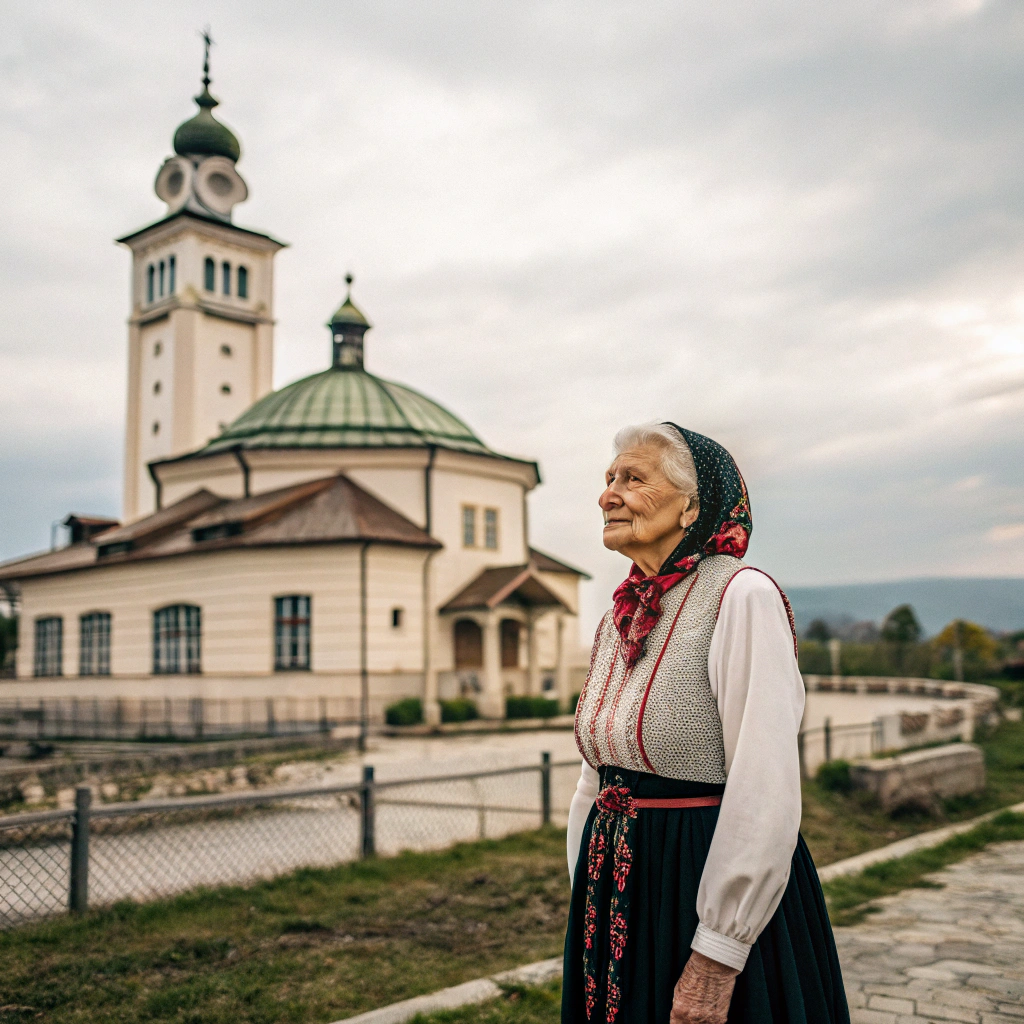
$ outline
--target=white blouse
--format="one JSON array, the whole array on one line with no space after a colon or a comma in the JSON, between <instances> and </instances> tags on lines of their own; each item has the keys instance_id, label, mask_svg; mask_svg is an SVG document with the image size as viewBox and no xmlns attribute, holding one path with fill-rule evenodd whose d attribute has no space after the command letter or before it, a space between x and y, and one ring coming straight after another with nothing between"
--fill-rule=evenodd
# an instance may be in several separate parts
<instances>
[{"instance_id":1,"label":"white blouse","mask_svg":"<svg viewBox=\"0 0 1024 1024\"><path fill-rule=\"evenodd\" d=\"M774 584L759 571L741 570L725 591L710 647L708 673L723 728L727 780L718 820L696 898L699 924L691 946L696 951L736 969L743 969L750 949L775 912L787 884L801 818L801 791L797 739L803 713L805 690L794 656L791 630L783 602ZM574 873L586 819L598 793L599 774L585 762L570 808L567 845L570 878Z\"/></svg>"}]
</instances>

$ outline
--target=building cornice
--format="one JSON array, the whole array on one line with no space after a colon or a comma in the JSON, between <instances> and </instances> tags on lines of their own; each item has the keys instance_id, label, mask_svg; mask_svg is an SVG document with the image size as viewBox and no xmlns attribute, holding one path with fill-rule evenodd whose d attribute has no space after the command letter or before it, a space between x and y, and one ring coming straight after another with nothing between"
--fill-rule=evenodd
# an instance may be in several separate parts
<instances>
[{"instance_id":1,"label":"building cornice","mask_svg":"<svg viewBox=\"0 0 1024 1024\"><path fill-rule=\"evenodd\" d=\"M117 243L135 250L158 241L166 241L188 230L193 230L208 237L227 243L240 241L238 236L242 235L250 248L254 246L269 252L275 252L289 245L267 234L233 224L200 216L190 211L181 211L116 239Z\"/></svg>"},{"instance_id":2,"label":"building cornice","mask_svg":"<svg viewBox=\"0 0 1024 1024\"><path fill-rule=\"evenodd\" d=\"M191 289L187 289L182 293L172 295L143 310L136 311L128 319L129 324L139 326L155 322L168 317L177 310L199 311L208 316L241 323L274 325L276 321L260 312L239 308L200 297Z\"/></svg>"}]
</instances>

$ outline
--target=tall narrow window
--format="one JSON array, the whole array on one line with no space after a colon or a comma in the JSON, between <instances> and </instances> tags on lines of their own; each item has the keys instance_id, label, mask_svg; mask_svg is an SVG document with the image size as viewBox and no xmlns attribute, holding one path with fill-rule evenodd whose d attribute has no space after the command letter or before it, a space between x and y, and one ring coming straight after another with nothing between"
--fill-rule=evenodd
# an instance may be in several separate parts
<instances>
[{"instance_id":1,"label":"tall narrow window","mask_svg":"<svg viewBox=\"0 0 1024 1024\"><path fill-rule=\"evenodd\" d=\"M498 547L498 509L489 508L484 510L484 545L487 549L496 550Z\"/></svg>"},{"instance_id":2,"label":"tall narrow window","mask_svg":"<svg viewBox=\"0 0 1024 1024\"><path fill-rule=\"evenodd\" d=\"M503 668L519 668L520 634L521 625L517 620L503 619L500 623L500 636L501 664Z\"/></svg>"},{"instance_id":3,"label":"tall narrow window","mask_svg":"<svg viewBox=\"0 0 1024 1024\"><path fill-rule=\"evenodd\" d=\"M476 515L477 509L473 506L462 506L462 538L464 547L475 547L477 542L476 539Z\"/></svg>"},{"instance_id":4,"label":"tall narrow window","mask_svg":"<svg viewBox=\"0 0 1024 1024\"><path fill-rule=\"evenodd\" d=\"M242 299L248 298L248 273L247 268L243 266L239 266L237 272L237 296Z\"/></svg>"},{"instance_id":5,"label":"tall narrow window","mask_svg":"<svg viewBox=\"0 0 1024 1024\"><path fill-rule=\"evenodd\" d=\"M311 666L311 598L307 595L293 595L275 598L275 670L308 670Z\"/></svg>"},{"instance_id":6,"label":"tall narrow window","mask_svg":"<svg viewBox=\"0 0 1024 1024\"><path fill-rule=\"evenodd\" d=\"M222 263L222 290L224 295L229 296L231 293L231 265L226 261Z\"/></svg>"},{"instance_id":7,"label":"tall narrow window","mask_svg":"<svg viewBox=\"0 0 1024 1024\"><path fill-rule=\"evenodd\" d=\"M50 677L62 675L62 632L63 618L51 616L36 619L34 625L34 676L39 677Z\"/></svg>"},{"instance_id":8,"label":"tall narrow window","mask_svg":"<svg viewBox=\"0 0 1024 1024\"><path fill-rule=\"evenodd\" d=\"M105 676L110 674L111 614L107 612L93 612L80 616L80 655L79 676Z\"/></svg>"},{"instance_id":9,"label":"tall narrow window","mask_svg":"<svg viewBox=\"0 0 1024 1024\"><path fill-rule=\"evenodd\" d=\"M153 674L198 674L201 670L201 608L189 605L175 605L156 610L153 617Z\"/></svg>"},{"instance_id":10,"label":"tall narrow window","mask_svg":"<svg viewBox=\"0 0 1024 1024\"><path fill-rule=\"evenodd\" d=\"M204 262L204 286L206 290L211 292L215 291L216 285L215 279L216 271L215 261L211 258L207 257Z\"/></svg>"},{"instance_id":11,"label":"tall narrow window","mask_svg":"<svg viewBox=\"0 0 1024 1024\"><path fill-rule=\"evenodd\" d=\"M147 302L152 303L155 297L155 269L153 265L149 265L147 269Z\"/></svg>"},{"instance_id":12,"label":"tall narrow window","mask_svg":"<svg viewBox=\"0 0 1024 1024\"><path fill-rule=\"evenodd\" d=\"M165 293L165 282L166 266L165 261L161 260L159 264L159 293L160 297L163 297Z\"/></svg>"},{"instance_id":13,"label":"tall narrow window","mask_svg":"<svg viewBox=\"0 0 1024 1024\"><path fill-rule=\"evenodd\" d=\"M168 262L168 291L172 296L176 290L176 259L175 255L170 255Z\"/></svg>"}]
</instances>

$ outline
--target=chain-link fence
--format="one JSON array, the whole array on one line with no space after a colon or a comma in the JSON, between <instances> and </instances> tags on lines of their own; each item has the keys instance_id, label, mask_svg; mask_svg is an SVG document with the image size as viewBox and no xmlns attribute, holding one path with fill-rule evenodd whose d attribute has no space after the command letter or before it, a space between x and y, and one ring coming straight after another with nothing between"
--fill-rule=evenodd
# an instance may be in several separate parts
<instances>
[{"instance_id":1,"label":"chain-link fence","mask_svg":"<svg viewBox=\"0 0 1024 1024\"><path fill-rule=\"evenodd\" d=\"M342 786L92 806L92 791L84 786L77 791L75 809L0 817L0 928L69 910L77 911L126 899L144 901L204 886L243 884L306 867L328 866L371 855L444 848L456 842L499 837L551 822L564 825L579 771L579 761L552 762L545 754L540 764L483 772L378 782L371 767L365 767L363 782Z\"/></svg>"}]
</instances>

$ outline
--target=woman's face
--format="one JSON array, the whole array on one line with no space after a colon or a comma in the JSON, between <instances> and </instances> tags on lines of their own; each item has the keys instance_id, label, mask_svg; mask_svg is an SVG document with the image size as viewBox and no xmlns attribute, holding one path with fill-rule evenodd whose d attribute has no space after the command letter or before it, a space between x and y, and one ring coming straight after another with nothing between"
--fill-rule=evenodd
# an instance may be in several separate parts
<instances>
[{"instance_id":1,"label":"woman's face","mask_svg":"<svg viewBox=\"0 0 1024 1024\"><path fill-rule=\"evenodd\" d=\"M685 531L697 518L698 508L689 508L690 500L673 486L661 470L661 452L651 445L628 450L618 455L606 472L606 487L599 500L605 519L603 542L607 548L620 552L638 561L637 551L659 552L666 547L665 558L681 539Z\"/></svg>"}]
</instances>

